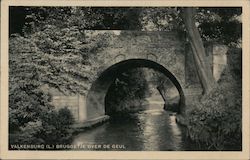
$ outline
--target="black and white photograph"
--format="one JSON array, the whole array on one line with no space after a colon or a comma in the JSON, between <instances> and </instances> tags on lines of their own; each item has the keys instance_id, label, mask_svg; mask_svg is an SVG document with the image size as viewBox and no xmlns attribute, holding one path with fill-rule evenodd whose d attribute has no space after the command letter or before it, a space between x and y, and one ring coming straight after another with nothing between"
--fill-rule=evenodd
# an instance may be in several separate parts
<instances>
[{"instance_id":1,"label":"black and white photograph","mask_svg":"<svg viewBox=\"0 0 250 160\"><path fill-rule=\"evenodd\" d=\"M243 53L243 6L172 6L92 6L70 5L66 6L26 5L8 5L8 12L8 83L8 105L6 111L8 122L8 151L57 151L72 151L79 153L90 151L119 151L158 151L170 153L177 151L187 152L200 151L226 151L243 152L243 83L243 55L248 53Z\"/></svg>"}]
</instances>

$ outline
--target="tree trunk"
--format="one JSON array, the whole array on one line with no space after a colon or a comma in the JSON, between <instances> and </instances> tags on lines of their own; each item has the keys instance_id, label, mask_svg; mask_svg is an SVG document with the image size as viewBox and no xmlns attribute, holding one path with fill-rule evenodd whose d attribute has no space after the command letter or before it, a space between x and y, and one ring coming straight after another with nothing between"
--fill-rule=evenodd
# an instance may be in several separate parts
<instances>
[{"instance_id":1,"label":"tree trunk","mask_svg":"<svg viewBox=\"0 0 250 160\"><path fill-rule=\"evenodd\" d=\"M209 64L206 58L205 51L201 37L197 27L196 28L194 17L195 9L192 7L184 7L182 11L182 15L185 25L189 38L189 39L192 49L198 73L199 78L200 80L205 94L209 93L209 92L213 87L215 83L215 81Z\"/></svg>"},{"instance_id":2,"label":"tree trunk","mask_svg":"<svg viewBox=\"0 0 250 160\"><path fill-rule=\"evenodd\" d=\"M160 85L156 87L163 99L165 104L166 104L167 100L167 98L164 92L163 91L162 86Z\"/></svg>"}]
</instances>

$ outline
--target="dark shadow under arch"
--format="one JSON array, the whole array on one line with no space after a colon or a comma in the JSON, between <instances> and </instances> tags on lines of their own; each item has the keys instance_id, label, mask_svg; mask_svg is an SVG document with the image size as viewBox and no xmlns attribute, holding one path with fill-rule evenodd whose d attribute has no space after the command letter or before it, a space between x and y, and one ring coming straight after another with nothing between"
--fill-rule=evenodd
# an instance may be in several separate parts
<instances>
[{"instance_id":1,"label":"dark shadow under arch","mask_svg":"<svg viewBox=\"0 0 250 160\"><path fill-rule=\"evenodd\" d=\"M88 93L86 101L87 113L87 117L88 119L95 118L105 115L105 97L110 86L118 75L121 73L134 68L144 67L153 69L159 72L160 72L170 79L173 84L174 84L178 91L180 96L180 111L181 113L184 108L185 104L185 98L184 93L182 87L175 76L168 70L163 66L153 61L145 59L128 59L115 64L110 67L103 72L99 77L92 85L89 92Z\"/></svg>"}]
</instances>

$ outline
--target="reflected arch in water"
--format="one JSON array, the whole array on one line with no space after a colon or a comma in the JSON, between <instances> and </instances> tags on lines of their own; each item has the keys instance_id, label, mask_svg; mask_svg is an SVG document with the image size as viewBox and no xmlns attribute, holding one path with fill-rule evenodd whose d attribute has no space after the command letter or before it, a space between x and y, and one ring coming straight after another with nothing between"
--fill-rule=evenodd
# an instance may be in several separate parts
<instances>
[{"instance_id":1,"label":"reflected arch in water","mask_svg":"<svg viewBox=\"0 0 250 160\"><path fill-rule=\"evenodd\" d=\"M105 115L105 97L111 84L113 83L115 79L119 74L132 69L135 68L145 67L146 68L150 68L163 74L168 78L170 79L173 84L174 84L178 91L180 96L179 106L180 108L180 112L182 112L184 108L185 104L185 98L184 93L182 87L176 77L167 69L163 66L153 61L145 59L128 59L115 64L110 67L103 72L93 83L88 93L86 101L87 113L87 118L89 119L94 118Z\"/></svg>"}]
</instances>

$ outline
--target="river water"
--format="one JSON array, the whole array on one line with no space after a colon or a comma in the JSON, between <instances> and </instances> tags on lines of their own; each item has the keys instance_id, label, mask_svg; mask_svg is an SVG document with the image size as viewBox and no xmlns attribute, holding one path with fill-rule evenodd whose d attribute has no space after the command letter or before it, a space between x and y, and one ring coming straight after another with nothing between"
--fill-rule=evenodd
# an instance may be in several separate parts
<instances>
[{"instance_id":1,"label":"river water","mask_svg":"<svg viewBox=\"0 0 250 160\"><path fill-rule=\"evenodd\" d=\"M72 143L74 145L84 145L85 147L80 150L107 150L111 151L115 150L124 151L173 151L190 150L194 150L193 146L189 145L185 140L183 134L182 128L176 122L176 115L172 112L163 110L163 104L155 104L150 106L148 110L142 111L135 113L126 114L117 116L113 116L108 122L101 125L85 131L75 136Z\"/></svg>"}]
</instances>

